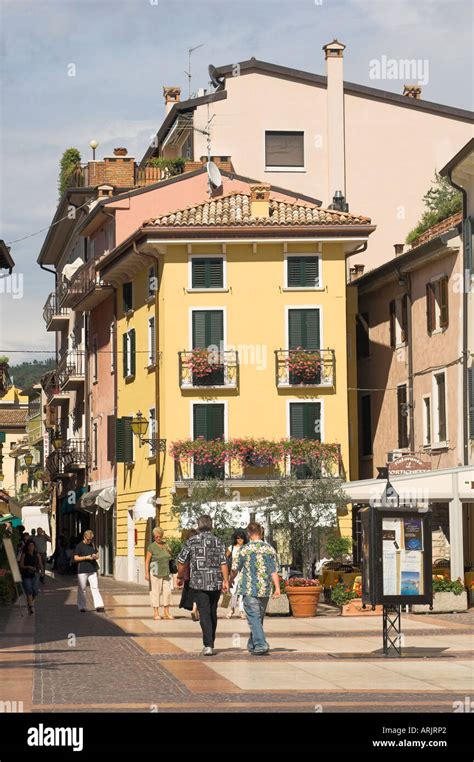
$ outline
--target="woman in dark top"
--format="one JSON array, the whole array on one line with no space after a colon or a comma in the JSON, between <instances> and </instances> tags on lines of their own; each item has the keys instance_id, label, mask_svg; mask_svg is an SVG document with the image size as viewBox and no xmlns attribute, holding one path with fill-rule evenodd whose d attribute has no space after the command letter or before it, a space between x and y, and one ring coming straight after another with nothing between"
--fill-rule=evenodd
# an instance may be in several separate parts
<instances>
[{"instance_id":1,"label":"woman in dark top","mask_svg":"<svg viewBox=\"0 0 474 762\"><path fill-rule=\"evenodd\" d=\"M43 570L40 554L36 550L34 542L30 540L26 544L23 549L20 557L19 566L21 572L23 587L27 599L29 615L34 613L33 604L34 599L38 593L39 584L39 575Z\"/></svg>"}]
</instances>

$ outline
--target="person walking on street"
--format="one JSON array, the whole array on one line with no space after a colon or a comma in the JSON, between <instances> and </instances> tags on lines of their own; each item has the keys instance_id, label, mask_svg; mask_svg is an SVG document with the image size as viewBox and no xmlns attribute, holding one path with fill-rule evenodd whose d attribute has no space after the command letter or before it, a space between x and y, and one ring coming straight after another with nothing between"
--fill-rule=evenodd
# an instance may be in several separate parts
<instances>
[{"instance_id":1,"label":"person walking on street","mask_svg":"<svg viewBox=\"0 0 474 762\"><path fill-rule=\"evenodd\" d=\"M191 617L193 621L199 621L199 614L197 609L197 605L193 597L192 591L190 589L190 565L189 558L184 567L183 574L182 572L183 588L179 608L191 611ZM185 542L192 537L198 534L197 530L193 529L184 529L182 533L182 540Z\"/></svg>"},{"instance_id":2,"label":"person walking on street","mask_svg":"<svg viewBox=\"0 0 474 762\"><path fill-rule=\"evenodd\" d=\"M94 533L90 530L85 530L83 537L83 541L78 543L74 551L74 562L78 563L78 589L77 606L81 612L86 612L86 588L88 582L91 589L95 610L99 612L104 612L104 604L99 591L98 580L98 562L99 554L97 548L93 545Z\"/></svg>"},{"instance_id":3,"label":"person walking on street","mask_svg":"<svg viewBox=\"0 0 474 762\"><path fill-rule=\"evenodd\" d=\"M241 548L249 541L246 532L242 529L238 529L232 534L231 545L227 548L226 555L230 570L236 568L237 561ZM237 593L239 580L239 575L237 575L234 580L230 591L231 597L226 618L231 618L238 605L240 617L244 620L246 617L243 606L243 597Z\"/></svg>"},{"instance_id":4,"label":"person walking on street","mask_svg":"<svg viewBox=\"0 0 474 762\"><path fill-rule=\"evenodd\" d=\"M228 569L225 552L225 544L212 533L212 520L210 516L203 515L198 520L198 534L187 541L181 550L177 558L178 564L178 585L182 585L186 561L190 562L190 588L197 605L203 638L203 645L202 656L213 656L217 624L217 608L221 591L228 592Z\"/></svg>"},{"instance_id":5,"label":"person walking on street","mask_svg":"<svg viewBox=\"0 0 474 762\"><path fill-rule=\"evenodd\" d=\"M42 560L42 567L43 569L42 574L40 577L40 581L43 585L45 581L45 574L47 551L47 543L51 541L51 537L40 527L38 527L36 535L35 540L36 549L40 556Z\"/></svg>"},{"instance_id":6,"label":"person walking on street","mask_svg":"<svg viewBox=\"0 0 474 762\"><path fill-rule=\"evenodd\" d=\"M27 600L29 614L34 614L33 602L38 593L38 582L39 576L42 572L42 563L40 555L36 550L34 541L31 540L27 542L22 551L19 562L19 567L21 572L23 587Z\"/></svg>"},{"instance_id":7,"label":"person walking on street","mask_svg":"<svg viewBox=\"0 0 474 762\"><path fill-rule=\"evenodd\" d=\"M272 593L272 582L275 588L274 597L280 597L280 585L277 570L277 557L274 548L269 544L263 541L263 529L261 525L252 521L247 528L249 542L240 550L233 576L239 572L238 594L243 595L243 603L250 630L250 634L247 646L248 651L255 656L269 653L269 645L266 639L263 627L263 622L269 598Z\"/></svg>"},{"instance_id":8,"label":"person walking on street","mask_svg":"<svg viewBox=\"0 0 474 762\"><path fill-rule=\"evenodd\" d=\"M153 542L149 544L146 555L145 564L145 579L150 582L150 592L151 604L154 610L154 620L167 619L174 619L169 610L171 602L170 567L171 553L163 538L164 534L164 530L159 527L155 527L152 532ZM163 617L160 616L160 602L163 607Z\"/></svg>"}]
</instances>

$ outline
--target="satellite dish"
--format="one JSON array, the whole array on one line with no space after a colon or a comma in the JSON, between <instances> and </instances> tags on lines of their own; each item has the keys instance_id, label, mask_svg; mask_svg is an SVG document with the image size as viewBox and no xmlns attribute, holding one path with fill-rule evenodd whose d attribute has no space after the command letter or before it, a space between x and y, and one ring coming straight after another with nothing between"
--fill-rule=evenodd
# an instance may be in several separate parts
<instances>
[{"instance_id":1,"label":"satellite dish","mask_svg":"<svg viewBox=\"0 0 474 762\"><path fill-rule=\"evenodd\" d=\"M224 84L224 80L219 78L216 67L211 64L208 67L209 78L212 84L216 89L222 89Z\"/></svg>"},{"instance_id":2,"label":"satellite dish","mask_svg":"<svg viewBox=\"0 0 474 762\"><path fill-rule=\"evenodd\" d=\"M216 164L212 161L208 161L206 165L207 172L210 184L214 188L219 188L222 184L222 177L220 172Z\"/></svg>"}]
</instances>

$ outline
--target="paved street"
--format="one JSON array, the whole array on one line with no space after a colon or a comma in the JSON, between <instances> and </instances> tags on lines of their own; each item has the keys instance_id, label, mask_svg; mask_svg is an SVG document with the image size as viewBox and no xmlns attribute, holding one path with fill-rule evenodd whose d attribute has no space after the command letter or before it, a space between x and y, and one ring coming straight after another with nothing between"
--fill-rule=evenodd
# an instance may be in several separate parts
<instances>
[{"instance_id":1,"label":"paved street","mask_svg":"<svg viewBox=\"0 0 474 762\"><path fill-rule=\"evenodd\" d=\"M186 613L174 607L175 621L152 621L147 592L136 585L101 578L107 614L79 613L76 607L75 578L48 579L39 596L34 617L29 617L17 606L0 616L0 701L22 701L24 711L225 711L319 711L452 712L454 701L462 701L474 692L473 613L455 619L402 615L407 659L381 658L381 617L343 618L324 605L316 618L266 617L266 630L273 653L258 660L246 653L247 623L237 618L220 620L214 658L201 658L200 626Z\"/></svg>"}]
</instances>

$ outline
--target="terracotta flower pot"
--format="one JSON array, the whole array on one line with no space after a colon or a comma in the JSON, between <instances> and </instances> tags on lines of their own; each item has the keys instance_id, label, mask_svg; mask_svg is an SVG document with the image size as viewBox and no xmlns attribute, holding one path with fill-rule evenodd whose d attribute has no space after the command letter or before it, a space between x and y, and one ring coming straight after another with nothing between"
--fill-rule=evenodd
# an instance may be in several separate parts
<instances>
[{"instance_id":1,"label":"terracotta flower pot","mask_svg":"<svg viewBox=\"0 0 474 762\"><path fill-rule=\"evenodd\" d=\"M368 605L364 608L363 607L362 600L359 598L355 598L346 604L342 606L341 613L342 616L366 616L381 615L383 608L381 605L377 605L373 611L372 607Z\"/></svg>"},{"instance_id":2,"label":"terracotta flower pot","mask_svg":"<svg viewBox=\"0 0 474 762\"><path fill-rule=\"evenodd\" d=\"M319 599L321 592L321 587L311 586L307 587L301 586L291 586L287 585L285 591L290 602L291 612L294 617L312 617L316 616Z\"/></svg>"}]
</instances>

